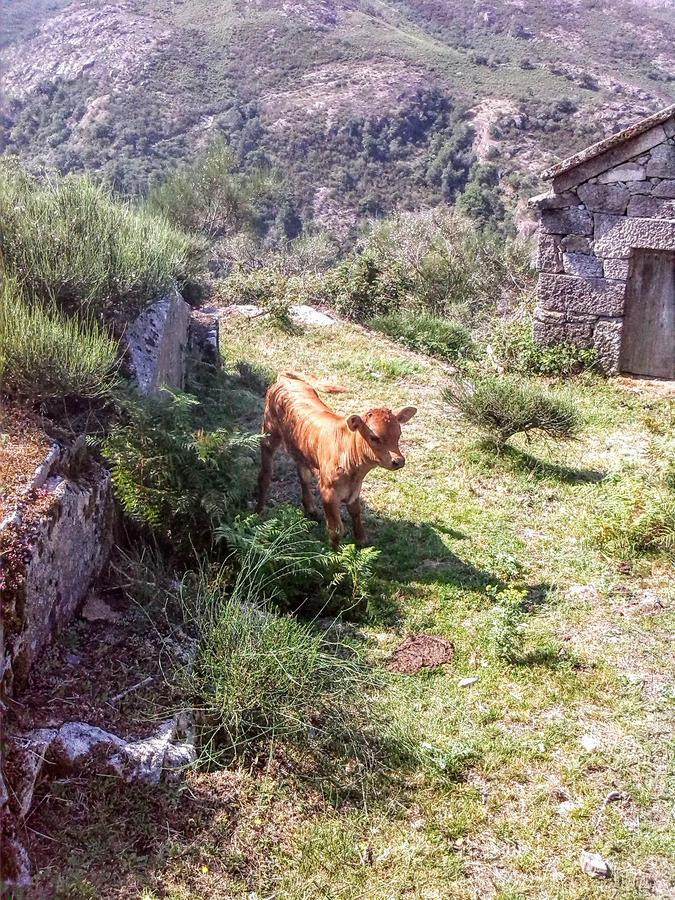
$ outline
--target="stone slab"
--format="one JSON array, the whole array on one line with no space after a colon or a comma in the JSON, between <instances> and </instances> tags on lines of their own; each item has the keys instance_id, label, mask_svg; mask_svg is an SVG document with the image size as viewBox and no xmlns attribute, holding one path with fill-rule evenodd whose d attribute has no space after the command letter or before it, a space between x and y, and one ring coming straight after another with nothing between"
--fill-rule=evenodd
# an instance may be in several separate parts
<instances>
[{"instance_id":1,"label":"stone slab","mask_svg":"<svg viewBox=\"0 0 675 900\"><path fill-rule=\"evenodd\" d=\"M535 208L541 210L547 210L565 208L579 205L579 198L575 192L570 191L559 194L549 192L535 196L529 199L528 204L529 208Z\"/></svg>"},{"instance_id":2,"label":"stone slab","mask_svg":"<svg viewBox=\"0 0 675 900\"><path fill-rule=\"evenodd\" d=\"M562 248L565 252L569 252L590 253L592 250L592 244L590 238L579 235L569 235L562 238L561 244Z\"/></svg>"},{"instance_id":3,"label":"stone slab","mask_svg":"<svg viewBox=\"0 0 675 900\"><path fill-rule=\"evenodd\" d=\"M613 319L602 319L597 322L593 334L593 345L598 354L598 361L601 368L606 374L616 374L619 370L619 365L623 320L619 318Z\"/></svg>"},{"instance_id":4,"label":"stone slab","mask_svg":"<svg viewBox=\"0 0 675 900\"><path fill-rule=\"evenodd\" d=\"M592 255L572 252L570 253L564 253L562 258L564 274L577 275L587 277L603 277L603 268L601 260Z\"/></svg>"},{"instance_id":5,"label":"stone slab","mask_svg":"<svg viewBox=\"0 0 675 900\"><path fill-rule=\"evenodd\" d=\"M671 199L675 199L675 179L665 179L660 182L652 186L651 192L651 196L660 198Z\"/></svg>"},{"instance_id":6,"label":"stone slab","mask_svg":"<svg viewBox=\"0 0 675 900\"><path fill-rule=\"evenodd\" d=\"M621 214L625 213L630 197L630 191L622 184L583 184L578 187L578 195L583 204L591 211L596 211Z\"/></svg>"},{"instance_id":7,"label":"stone slab","mask_svg":"<svg viewBox=\"0 0 675 900\"><path fill-rule=\"evenodd\" d=\"M650 159L646 167L646 174L650 177L675 178L675 146L671 144L664 144L654 148L651 152Z\"/></svg>"},{"instance_id":8,"label":"stone slab","mask_svg":"<svg viewBox=\"0 0 675 900\"><path fill-rule=\"evenodd\" d=\"M612 279L626 281L628 277L630 264L629 260L619 259L605 259L603 262L603 267L604 277Z\"/></svg>"},{"instance_id":9,"label":"stone slab","mask_svg":"<svg viewBox=\"0 0 675 900\"><path fill-rule=\"evenodd\" d=\"M549 234L540 229L537 250L537 256L536 267L539 272L560 273L564 271L561 246L559 236Z\"/></svg>"},{"instance_id":10,"label":"stone slab","mask_svg":"<svg viewBox=\"0 0 675 900\"><path fill-rule=\"evenodd\" d=\"M126 337L133 376L142 394L156 395L165 387L182 389L184 385L190 308L175 288L147 308L130 327Z\"/></svg>"},{"instance_id":11,"label":"stone slab","mask_svg":"<svg viewBox=\"0 0 675 900\"><path fill-rule=\"evenodd\" d=\"M594 278L584 278L568 275L557 275L541 274L539 281L538 300L541 308L564 312L568 314L587 314L601 316L617 316L623 314L625 287L622 283L598 277Z\"/></svg>"},{"instance_id":12,"label":"stone slab","mask_svg":"<svg viewBox=\"0 0 675 900\"><path fill-rule=\"evenodd\" d=\"M645 166L636 161L625 163L599 175L597 183L606 184L621 182L641 182L645 180L646 176Z\"/></svg>"},{"instance_id":13,"label":"stone slab","mask_svg":"<svg viewBox=\"0 0 675 900\"><path fill-rule=\"evenodd\" d=\"M666 219L638 218L595 215L595 235L594 250L597 255L603 258L629 259L633 248L660 250L673 250L675 246L675 222Z\"/></svg>"},{"instance_id":14,"label":"stone slab","mask_svg":"<svg viewBox=\"0 0 675 900\"><path fill-rule=\"evenodd\" d=\"M571 235L569 234L591 235L593 227L593 220L591 214L586 210L578 208L555 210L544 210L541 215L542 230L552 234Z\"/></svg>"},{"instance_id":15,"label":"stone slab","mask_svg":"<svg viewBox=\"0 0 675 900\"><path fill-rule=\"evenodd\" d=\"M635 217L654 218L671 219L675 220L675 199L668 199L651 196L641 195L633 195L628 205L628 215Z\"/></svg>"},{"instance_id":16,"label":"stone slab","mask_svg":"<svg viewBox=\"0 0 675 900\"><path fill-rule=\"evenodd\" d=\"M632 159L637 156L666 141L666 134L661 124L611 147L599 155L595 155L555 177L553 181L554 192L559 193L569 190L588 180Z\"/></svg>"}]
</instances>

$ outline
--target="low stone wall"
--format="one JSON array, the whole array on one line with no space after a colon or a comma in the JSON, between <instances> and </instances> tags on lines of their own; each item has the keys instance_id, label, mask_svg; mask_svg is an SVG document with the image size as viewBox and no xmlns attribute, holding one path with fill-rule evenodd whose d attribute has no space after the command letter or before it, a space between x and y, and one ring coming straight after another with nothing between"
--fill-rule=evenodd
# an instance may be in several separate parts
<instances>
[{"instance_id":1,"label":"low stone wall","mask_svg":"<svg viewBox=\"0 0 675 900\"><path fill-rule=\"evenodd\" d=\"M37 658L63 627L69 623L92 583L107 561L112 544L113 498L109 472L89 460L80 475L68 477L58 473L70 456L55 445L43 466L39 467L25 495L18 500L15 510L0 526L2 606L2 633L0 637L0 696L9 696L24 682Z\"/></svg>"},{"instance_id":2,"label":"low stone wall","mask_svg":"<svg viewBox=\"0 0 675 900\"><path fill-rule=\"evenodd\" d=\"M630 258L634 249L675 250L675 120L671 119L636 138L580 165L554 179L554 193L534 198L529 203L540 211L541 221L538 248L539 289L534 329L536 339L543 344L566 342L596 349L603 369L610 374L618 371L626 289L630 273Z\"/></svg>"},{"instance_id":3,"label":"low stone wall","mask_svg":"<svg viewBox=\"0 0 675 900\"><path fill-rule=\"evenodd\" d=\"M142 393L151 395L159 393L164 386L183 389L185 381L190 308L175 288L147 308L128 329L126 337L132 375Z\"/></svg>"}]
</instances>

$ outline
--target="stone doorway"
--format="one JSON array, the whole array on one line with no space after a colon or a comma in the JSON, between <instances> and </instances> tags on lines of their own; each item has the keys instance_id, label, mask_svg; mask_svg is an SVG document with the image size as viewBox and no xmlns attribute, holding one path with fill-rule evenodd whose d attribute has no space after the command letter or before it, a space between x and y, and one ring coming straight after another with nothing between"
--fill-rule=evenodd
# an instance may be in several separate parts
<instances>
[{"instance_id":1,"label":"stone doorway","mask_svg":"<svg viewBox=\"0 0 675 900\"><path fill-rule=\"evenodd\" d=\"M632 256L627 290L620 359L620 371L657 378L675 379L675 253L667 251L635 250Z\"/></svg>"}]
</instances>

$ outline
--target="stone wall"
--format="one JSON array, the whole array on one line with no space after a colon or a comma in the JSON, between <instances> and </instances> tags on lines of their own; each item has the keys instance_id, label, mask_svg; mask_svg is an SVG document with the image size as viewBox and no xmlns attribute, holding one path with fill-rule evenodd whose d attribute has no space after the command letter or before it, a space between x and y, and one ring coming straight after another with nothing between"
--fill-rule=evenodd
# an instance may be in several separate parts
<instances>
[{"instance_id":1,"label":"stone wall","mask_svg":"<svg viewBox=\"0 0 675 900\"><path fill-rule=\"evenodd\" d=\"M674 118L557 176L553 183L554 192L534 198L529 203L540 211L538 254L539 284L534 329L535 339L544 344L565 342L596 349L603 369L609 373L618 372L624 307L633 249L675 250L675 122Z\"/></svg>"},{"instance_id":2,"label":"stone wall","mask_svg":"<svg viewBox=\"0 0 675 900\"><path fill-rule=\"evenodd\" d=\"M0 525L0 582L2 589L2 621L0 627L0 696L10 696L26 679L35 661L62 628L70 622L77 608L107 561L112 544L113 498L109 472L91 461L86 461L78 475L60 475L70 455L53 447L46 465L39 468L27 494L18 500L15 510Z\"/></svg>"},{"instance_id":3,"label":"stone wall","mask_svg":"<svg viewBox=\"0 0 675 900\"><path fill-rule=\"evenodd\" d=\"M157 394L164 386L183 389L185 380L190 308L175 288L147 308L129 328L126 337L131 367L131 374L143 394Z\"/></svg>"}]
</instances>

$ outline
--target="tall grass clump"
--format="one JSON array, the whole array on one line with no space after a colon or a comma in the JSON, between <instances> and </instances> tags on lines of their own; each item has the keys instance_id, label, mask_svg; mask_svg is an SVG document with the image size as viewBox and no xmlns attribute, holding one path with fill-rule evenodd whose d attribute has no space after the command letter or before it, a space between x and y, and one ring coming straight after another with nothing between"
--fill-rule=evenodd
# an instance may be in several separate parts
<instances>
[{"instance_id":1,"label":"tall grass clump","mask_svg":"<svg viewBox=\"0 0 675 900\"><path fill-rule=\"evenodd\" d=\"M457 409L468 422L484 430L497 447L503 447L508 440L518 434L528 435L535 430L551 438L568 439L576 436L580 427L580 416L571 401L537 385L508 376L485 375L476 377L472 381L458 380L444 390L444 400Z\"/></svg>"},{"instance_id":2,"label":"tall grass clump","mask_svg":"<svg viewBox=\"0 0 675 900\"><path fill-rule=\"evenodd\" d=\"M548 345L539 344L534 340L531 315L497 324L490 336L490 345L504 371L519 374L534 374L567 377L597 369L598 358L597 351L593 348L585 348L567 343L559 343Z\"/></svg>"},{"instance_id":3,"label":"tall grass clump","mask_svg":"<svg viewBox=\"0 0 675 900\"><path fill-rule=\"evenodd\" d=\"M675 561L675 487L669 480L656 477L645 478L632 475L618 475L603 484L599 493L595 494L594 514L589 530L594 544L613 557L632 559L651 554L664 554Z\"/></svg>"},{"instance_id":4,"label":"tall grass clump","mask_svg":"<svg viewBox=\"0 0 675 900\"><path fill-rule=\"evenodd\" d=\"M455 361L472 356L475 350L469 329L455 322L440 318L430 313L403 310L386 313L371 320L370 325L412 349L448 361Z\"/></svg>"},{"instance_id":5,"label":"tall grass clump","mask_svg":"<svg viewBox=\"0 0 675 900\"><path fill-rule=\"evenodd\" d=\"M5 162L0 167L0 248L7 273L17 279L26 293L39 300L51 300L69 311L79 311L122 324L175 281L180 285L197 272L200 266L201 247L198 242L170 225L167 220L113 196L108 189L95 183L87 176L51 176L43 181L29 175L13 162Z\"/></svg>"},{"instance_id":6,"label":"tall grass clump","mask_svg":"<svg viewBox=\"0 0 675 900\"><path fill-rule=\"evenodd\" d=\"M119 345L95 321L68 316L53 305L26 299L15 280L0 276L0 394L37 403L71 398L92 399L103 396L110 390L115 376Z\"/></svg>"},{"instance_id":7,"label":"tall grass clump","mask_svg":"<svg viewBox=\"0 0 675 900\"><path fill-rule=\"evenodd\" d=\"M198 649L193 668L186 675L188 689L201 712L204 753L212 759L244 754L261 741L301 738L327 715L332 717L360 681L360 667L351 656L336 652L339 648L329 646L312 626L290 617L277 615L269 605L286 573L273 565L277 554L286 555L301 536L296 526L291 526L262 553L254 549L243 556L236 580L230 590L222 579L200 575L194 584L187 584L181 594L183 614L188 627L197 637Z\"/></svg>"}]
</instances>

